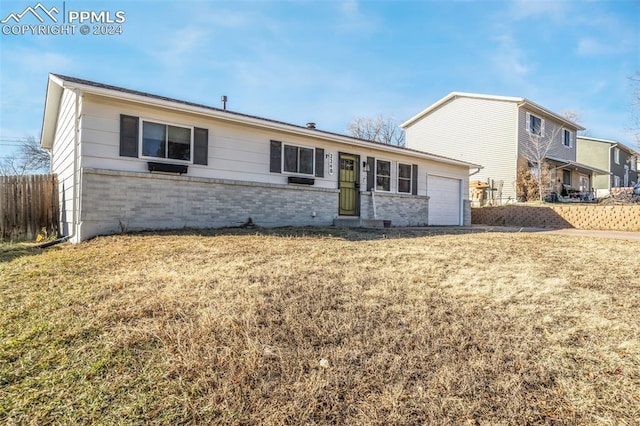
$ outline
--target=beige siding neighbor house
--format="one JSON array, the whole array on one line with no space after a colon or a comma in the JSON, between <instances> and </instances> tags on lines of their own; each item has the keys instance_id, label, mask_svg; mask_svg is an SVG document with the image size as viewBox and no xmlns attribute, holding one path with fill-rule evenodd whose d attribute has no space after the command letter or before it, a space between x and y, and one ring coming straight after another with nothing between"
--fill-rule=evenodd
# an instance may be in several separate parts
<instances>
[{"instance_id":1,"label":"beige siding neighbor house","mask_svg":"<svg viewBox=\"0 0 640 426\"><path fill-rule=\"evenodd\" d=\"M632 149L621 143L612 140L602 139L584 136L578 136L577 141L577 160L582 163L601 169L607 170L610 174L606 174L599 175L594 178L593 187L599 196L605 196L609 194L611 188L620 187L633 187L638 181L637 162L640 157L640 153Z\"/></svg>"},{"instance_id":2,"label":"beige siding neighbor house","mask_svg":"<svg viewBox=\"0 0 640 426\"><path fill-rule=\"evenodd\" d=\"M345 224L374 224L389 220L393 226L438 225L470 225L470 211L467 197L469 172L480 167L474 163L417 150L376 143L316 129L313 123L300 126L66 76L50 74L47 88L41 145L52 152L52 171L59 176L63 233L75 243L97 235L145 229L173 229L187 227L227 227L251 224L268 227Z\"/></svg>"},{"instance_id":3,"label":"beige siding neighbor house","mask_svg":"<svg viewBox=\"0 0 640 426\"><path fill-rule=\"evenodd\" d=\"M576 133L584 128L524 98L453 92L403 123L401 127L405 129L407 147L481 164L483 168L469 179L491 183L492 193L496 200L504 203L518 200L522 194L518 186L519 169L532 167L526 160L526 151L532 139L550 140L550 147L545 157L551 168L553 183L560 179L568 189L589 191L594 174L607 172L576 162Z\"/></svg>"}]
</instances>

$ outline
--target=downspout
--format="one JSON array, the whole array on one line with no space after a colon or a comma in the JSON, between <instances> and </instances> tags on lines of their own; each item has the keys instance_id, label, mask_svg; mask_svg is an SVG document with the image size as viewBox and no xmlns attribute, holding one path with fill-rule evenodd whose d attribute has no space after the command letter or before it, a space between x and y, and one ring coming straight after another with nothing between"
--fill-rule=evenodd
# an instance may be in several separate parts
<instances>
[{"instance_id":1,"label":"downspout","mask_svg":"<svg viewBox=\"0 0 640 426\"><path fill-rule=\"evenodd\" d=\"M80 139L79 135L80 129L80 100L82 96L82 92L77 88L73 90L75 94L74 133L74 160L73 183L74 187L73 208L73 228L72 235L68 237L69 240L76 237L80 219L79 217L79 213L81 197L81 186L80 171L78 167L79 161L79 149Z\"/></svg>"},{"instance_id":2,"label":"downspout","mask_svg":"<svg viewBox=\"0 0 640 426\"><path fill-rule=\"evenodd\" d=\"M479 167L478 167L476 171L472 173L469 174L469 178L470 177L480 172L481 168L482 169L484 168L481 166Z\"/></svg>"},{"instance_id":3,"label":"downspout","mask_svg":"<svg viewBox=\"0 0 640 426\"><path fill-rule=\"evenodd\" d=\"M373 208L373 218L374 220L377 219L377 212L376 208L375 193L376 191L375 184L372 188L371 192Z\"/></svg>"},{"instance_id":4,"label":"downspout","mask_svg":"<svg viewBox=\"0 0 640 426\"><path fill-rule=\"evenodd\" d=\"M612 178L613 174L612 172L611 174L612 154L612 149L618 146L616 145L618 144L614 144L609 147L609 151L608 166L610 174L609 175L609 193L611 193L611 189L613 186Z\"/></svg>"}]
</instances>

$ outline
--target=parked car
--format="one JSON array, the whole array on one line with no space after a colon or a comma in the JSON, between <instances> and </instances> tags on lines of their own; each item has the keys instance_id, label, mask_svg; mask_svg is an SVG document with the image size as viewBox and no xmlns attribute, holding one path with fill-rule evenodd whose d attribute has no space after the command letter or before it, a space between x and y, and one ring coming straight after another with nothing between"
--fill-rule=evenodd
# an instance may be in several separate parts
<instances>
[{"instance_id":1,"label":"parked car","mask_svg":"<svg viewBox=\"0 0 640 426\"><path fill-rule=\"evenodd\" d=\"M633 193L635 195L640 195L640 182L639 182L634 186Z\"/></svg>"}]
</instances>

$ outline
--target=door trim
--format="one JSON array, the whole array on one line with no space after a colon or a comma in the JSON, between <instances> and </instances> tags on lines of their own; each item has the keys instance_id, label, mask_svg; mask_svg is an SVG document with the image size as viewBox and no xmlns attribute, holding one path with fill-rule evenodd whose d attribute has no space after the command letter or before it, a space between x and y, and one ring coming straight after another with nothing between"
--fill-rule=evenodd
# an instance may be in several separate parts
<instances>
[{"instance_id":1,"label":"door trim","mask_svg":"<svg viewBox=\"0 0 640 426\"><path fill-rule=\"evenodd\" d=\"M355 159L355 215L348 215L354 217L360 217L360 155L343 152L338 152L338 186L339 192L341 189L341 181L342 175L341 162L343 155L346 156L354 157ZM340 214L340 200L339 198L338 207L338 216L347 216L343 214Z\"/></svg>"}]
</instances>

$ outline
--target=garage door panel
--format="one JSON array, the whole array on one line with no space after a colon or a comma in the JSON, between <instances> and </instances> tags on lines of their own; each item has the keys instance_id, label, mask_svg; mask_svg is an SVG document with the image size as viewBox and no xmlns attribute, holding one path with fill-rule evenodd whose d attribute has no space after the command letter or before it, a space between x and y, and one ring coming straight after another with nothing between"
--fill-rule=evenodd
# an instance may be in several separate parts
<instances>
[{"instance_id":1,"label":"garage door panel","mask_svg":"<svg viewBox=\"0 0 640 426\"><path fill-rule=\"evenodd\" d=\"M429 175L427 178L427 195L430 197L429 202L429 225L460 225L461 188L460 179Z\"/></svg>"}]
</instances>

